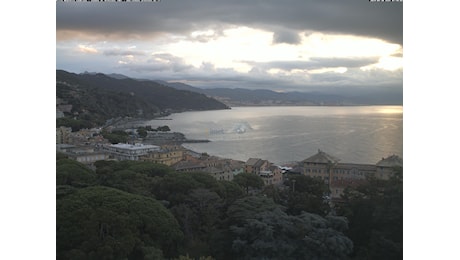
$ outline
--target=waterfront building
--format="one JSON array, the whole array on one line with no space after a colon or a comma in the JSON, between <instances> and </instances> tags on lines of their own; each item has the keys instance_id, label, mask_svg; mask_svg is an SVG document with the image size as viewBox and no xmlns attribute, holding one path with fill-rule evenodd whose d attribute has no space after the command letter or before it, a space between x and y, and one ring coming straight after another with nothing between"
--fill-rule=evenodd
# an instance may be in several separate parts
<instances>
[{"instance_id":1,"label":"waterfront building","mask_svg":"<svg viewBox=\"0 0 460 260\"><path fill-rule=\"evenodd\" d=\"M119 160L139 160L139 158L148 154L151 153L160 151L160 147L155 145L133 144L118 143L118 144L105 145L104 148L111 156L113 158Z\"/></svg>"}]
</instances>

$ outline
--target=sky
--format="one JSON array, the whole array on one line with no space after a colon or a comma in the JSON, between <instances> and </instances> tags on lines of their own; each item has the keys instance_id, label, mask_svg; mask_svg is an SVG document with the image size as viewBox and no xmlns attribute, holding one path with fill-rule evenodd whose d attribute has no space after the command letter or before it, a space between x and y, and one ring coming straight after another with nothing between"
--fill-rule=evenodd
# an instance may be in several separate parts
<instances>
[{"instance_id":1,"label":"sky","mask_svg":"<svg viewBox=\"0 0 460 260\"><path fill-rule=\"evenodd\" d=\"M86 72L117 73L136 78L176 81L204 88L223 87L257 89L269 89L280 92L291 91L309 92L313 91L338 92L352 90L364 91L369 90L396 91L402 95L403 75L403 13L402 2L371 2L367 0L328 0L318 1L300 0L274 1L270 0L232 1L198 0L190 1L162 0L158 2L106 3L92 2L88 3L56 2L56 68L78 73Z\"/></svg>"}]
</instances>

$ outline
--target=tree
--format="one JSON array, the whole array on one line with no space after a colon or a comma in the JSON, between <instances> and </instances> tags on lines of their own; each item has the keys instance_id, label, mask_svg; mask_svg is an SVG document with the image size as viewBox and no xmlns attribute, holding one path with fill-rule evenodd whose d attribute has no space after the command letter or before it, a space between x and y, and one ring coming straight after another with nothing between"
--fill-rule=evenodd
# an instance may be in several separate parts
<instances>
[{"instance_id":1,"label":"tree","mask_svg":"<svg viewBox=\"0 0 460 260\"><path fill-rule=\"evenodd\" d=\"M105 139L109 140L110 143L114 144L121 143L125 143L128 141L129 137L129 136L126 132L122 131L113 131L110 133L106 131L103 131L102 134Z\"/></svg>"},{"instance_id":2,"label":"tree","mask_svg":"<svg viewBox=\"0 0 460 260\"><path fill-rule=\"evenodd\" d=\"M101 173L100 171L98 174L98 178L99 184L104 186L111 187L125 191L130 193L142 195L152 197L153 195L152 191L154 186L155 180L151 178L144 174L138 173L129 169L119 170Z\"/></svg>"},{"instance_id":3,"label":"tree","mask_svg":"<svg viewBox=\"0 0 460 260\"><path fill-rule=\"evenodd\" d=\"M298 215L303 211L322 215L326 215L329 210L329 206L323 198L325 195L329 193L329 188L324 182L324 181L318 178L314 178L307 176L290 174L285 184L289 185L289 189L282 192L281 196L285 202L285 206L288 207L287 211L289 214Z\"/></svg>"},{"instance_id":4,"label":"tree","mask_svg":"<svg viewBox=\"0 0 460 260\"><path fill-rule=\"evenodd\" d=\"M173 172L166 175L154 185L153 192L158 199L168 201L172 206L177 205L183 202L187 199L189 192L195 189L203 187L203 185L197 181L189 174Z\"/></svg>"},{"instance_id":5,"label":"tree","mask_svg":"<svg viewBox=\"0 0 460 260\"><path fill-rule=\"evenodd\" d=\"M157 127L157 131L166 132L168 132L172 130L168 127L170 126L164 125L166 126L161 126Z\"/></svg>"},{"instance_id":6,"label":"tree","mask_svg":"<svg viewBox=\"0 0 460 260\"><path fill-rule=\"evenodd\" d=\"M230 229L232 233L232 247L231 251L233 259L344 259L352 250L353 244L351 240L345 236L342 232L347 227L346 218L335 218L327 219L315 214L304 212L298 216L292 216L283 211L283 207L274 203L273 200L263 197L255 197L253 196L238 200L229 208L228 213L231 222Z\"/></svg>"},{"instance_id":7,"label":"tree","mask_svg":"<svg viewBox=\"0 0 460 260\"><path fill-rule=\"evenodd\" d=\"M96 176L94 172L84 165L74 160L68 159L58 159L56 162L56 185L69 185L77 187L83 187L93 185L96 183Z\"/></svg>"},{"instance_id":8,"label":"tree","mask_svg":"<svg viewBox=\"0 0 460 260\"><path fill-rule=\"evenodd\" d=\"M263 180L258 176L254 174L250 173L240 173L234 177L233 181L240 185L241 187L245 189L247 194L249 194L249 187L257 189L263 188L264 184Z\"/></svg>"},{"instance_id":9,"label":"tree","mask_svg":"<svg viewBox=\"0 0 460 260\"><path fill-rule=\"evenodd\" d=\"M147 130L145 128L141 127L140 126L137 130L137 134L138 133L140 137L145 138L147 135Z\"/></svg>"},{"instance_id":10,"label":"tree","mask_svg":"<svg viewBox=\"0 0 460 260\"><path fill-rule=\"evenodd\" d=\"M57 200L56 214L57 232L57 259L71 259L75 258L92 259L157 259L162 256L173 257L177 251L177 245L181 242L183 235L175 218L163 205L154 199L127 193L116 189L99 186L95 186L80 189L62 198Z\"/></svg>"},{"instance_id":11,"label":"tree","mask_svg":"<svg viewBox=\"0 0 460 260\"><path fill-rule=\"evenodd\" d=\"M383 180L370 177L367 183L354 188L349 188L345 189L343 197L345 202L339 205L337 209L337 213L346 216L350 221L350 228L347 233L350 238L355 242L355 250L351 256L357 259L403 259L403 193L402 168L396 168L396 174L388 180Z\"/></svg>"},{"instance_id":12,"label":"tree","mask_svg":"<svg viewBox=\"0 0 460 260\"><path fill-rule=\"evenodd\" d=\"M187 199L182 203L171 208L171 211L178 220L185 235L185 242L184 249L186 253L193 257L197 257L210 254L211 250L209 246L210 234L214 233L217 223L220 221L222 214L221 210L223 205L223 201L218 194L207 189L199 188L191 191Z\"/></svg>"},{"instance_id":13,"label":"tree","mask_svg":"<svg viewBox=\"0 0 460 260\"><path fill-rule=\"evenodd\" d=\"M237 199L241 198L244 196L244 192L240 185L234 182L230 181L227 181L223 180L225 181L220 181L217 183L221 186L220 190L222 191L221 196L225 201L225 205L229 205L232 203Z\"/></svg>"},{"instance_id":14,"label":"tree","mask_svg":"<svg viewBox=\"0 0 460 260\"><path fill-rule=\"evenodd\" d=\"M93 164L96 166L96 173L100 174L100 173L117 171L120 170L131 170L137 173L143 174L149 177L161 177L169 173L173 172L172 168L166 165L143 161L132 161L127 160L123 161L98 161Z\"/></svg>"},{"instance_id":15,"label":"tree","mask_svg":"<svg viewBox=\"0 0 460 260\"><path fill-rule=\"evenodd\" d=\"M72 131L75 132L80 130L81 129L90 128L95 126L94 122L88 121L89 120L76 119L65 117L63 118L57 118L56 121L56 127L64 126L67 127L71 127Z\"/></svg>"}]
</instances>

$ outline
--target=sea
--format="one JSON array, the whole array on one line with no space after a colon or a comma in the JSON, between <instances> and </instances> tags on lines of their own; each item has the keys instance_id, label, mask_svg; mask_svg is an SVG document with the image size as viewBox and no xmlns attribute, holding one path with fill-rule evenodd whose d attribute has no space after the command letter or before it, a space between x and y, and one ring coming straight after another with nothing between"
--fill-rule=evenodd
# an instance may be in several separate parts
<instances>
[{"instance_id":1,"label":"sea","mask_svg":"<svg viewBox=\"0 0 460 260\"><path fill-rule=\"evenodd\" d=\"M262 107L233 107L228 110L220 110L176 113L169 116L164 121L158 120L153 120L147 123L153 126L168 125L175 132L182 132L189 139L206 139L211 141L206 143L194 143L182 144L186 148L201 153L206 153L220 157L246 161L250 158L261 158L279 165L286 165L303 160L317 153L319 149L340 159L341 162L348 163L374 164L383 158L395 154L403 159L403 106L266 106Z\"/></svg>"}]
</instances>

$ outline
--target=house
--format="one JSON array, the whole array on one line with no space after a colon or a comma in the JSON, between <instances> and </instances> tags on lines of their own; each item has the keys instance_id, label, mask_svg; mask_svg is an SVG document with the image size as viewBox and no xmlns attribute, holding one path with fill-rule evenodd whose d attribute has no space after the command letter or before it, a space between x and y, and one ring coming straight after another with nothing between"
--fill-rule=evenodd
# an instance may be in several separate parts
<instances>
[{"instance_id":1,"label":"house","mask_svg":"<svg viewBox=\"0 0 460 260\"><path fill-rule=\"evenodd\" d=\"M270 165L270 162L266 160L263 160L259 158L249 158L245 165L245 172L250 173L257 174L257 175L262 171L266 170Z\"/></svg>"},{"instance_id":2,"label":"house","mask_svg":"<svg viewBox=\"0 0 460 260\"><path fill-rule=\"evenodd\" d=\"M255 174L259 176L263 179L265 186L272 185L280 185L283 181L283 177L281 169L277 166L274 165L268 161L257 158L250 158L245 164L245 172Z\"/></svg>"}]
</instances>

